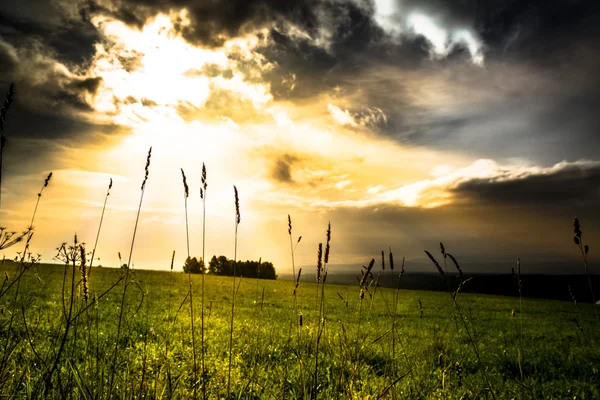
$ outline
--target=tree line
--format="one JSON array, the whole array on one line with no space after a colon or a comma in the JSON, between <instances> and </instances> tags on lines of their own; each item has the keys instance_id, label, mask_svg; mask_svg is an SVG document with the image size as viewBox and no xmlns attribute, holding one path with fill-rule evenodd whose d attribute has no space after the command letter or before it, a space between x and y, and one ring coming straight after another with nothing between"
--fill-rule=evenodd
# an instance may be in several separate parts
<instances>
[{"instance_id":1,"label":"tree line","mask_svg":"<svg viewBox=\"0 0 600 400\"><path fill-rule=\"evenodd\" d=\"M234 261L222 255L218 256L213 256L210 261L207 268L202 257L188 257L185 262L183 268L184 272L198 274L207 273L220 276L234 276ZM266 279L277 279L276 271L272 263L267 261L255 261L247 260L245 261L237 261L235 264L235 273L236 277L242 277Z\"/></svg>"}]
</instances>

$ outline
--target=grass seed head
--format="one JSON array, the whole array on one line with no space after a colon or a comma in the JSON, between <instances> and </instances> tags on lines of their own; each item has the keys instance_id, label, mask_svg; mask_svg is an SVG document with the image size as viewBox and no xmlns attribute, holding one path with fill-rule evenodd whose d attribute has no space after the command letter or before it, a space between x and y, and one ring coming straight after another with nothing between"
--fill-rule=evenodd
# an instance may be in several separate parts
<instances>
[{"instance_id":1,"label":"grass seed head","mask_svg":"<svg viewBox=\"0 0 600 400\"><path fill-rule=\"evenodd\" d=\"M14 83L11 83L4 103L2 108L0 111L0 131L3 135L4 130L4 126L6 119L6 115L13 101L15 93L15 87ZM4 147L4 142L3 140L2 147Z\"/></svg>"},{"instance_id":2,"label":"grass seed head","mask_svg":"<svg viewBox=\"0 0 600 400\"><path fill-rule=\"evenodd\" d=\"M445 248L442 242L440 242L440 249L442 254L445 259L447 255L445 249Z\"/></svg>"},{"instance_id":3,"label":"grass seed head","mask_svg":"<svg viewBox=\"0 0 600 400\"><path fill-rule=\"evenodd\" d=\"M581 241L582 233L579 220L576 216L574 219L573 225L574 229L574 237L573 239L575 244L579 246L583 243Z\"/></svg>"},{"instance_id":4,"label":"grass seed head","mask_svg":"<svg viewBox=\"0 0 600 400\"><path fill-rule=\"evenodd\" d=\"M368 279L372 277L372 273L371 272L374 265L375 261L376 260L372 259L369 264L368 267L362 267L366 270L364 271L360 271L363 273L362 278L360 281L360 284L361 288L364 288L368 282Z\"/></svg>"},{"instance_id":5,"label":"grass seed head","mask_svg":"<svg viewBox=\"0 0 600 400\"><path fill-rule=\"evenodd\" d=\"M318 260L317 264L316 281L319 282L321 281L322 263L323 247L322 243L319 243L318 248Z\"/></svg>"},{"instance_id":6,"label":"grass seed head","mask_svg":"<svg viewBox=\"0 0 600 400\"><path fill-rule=\"evenodd\" d=\"M234 184L234 196L235 200L236 216L236 224L239 224L241 220L239 202L239 197L237 188Z\"/></svg>"},{"instance_id":7,"label":"grass seed head","mask_svg":"<svg viewBox=\"0 0 600 400\"><path fill-rule=\"evenodd\" d=\"M290 236L292 232L292 228L291 217L288 213L288 233Z\"/></svg>"},{"instance_id":8,"label":"grass seed head","mask_svg":"<svg viewBox=\"0 0 600 400\"><path fill-rule=\"evenodd\" d=\"M395 270L394 269L393 255L391 249L391 245L389 248L389 262L391 271Z\"/></svg>"},{"instance_id":9,"label":"grass seed head","mask_svg":"<svg viewBox=\"0 0 600 400\"><path fill-rule=\"evenodd\" d=\"M302 269L301 267L298 272L298 274L296 278L295 285L293 293L294 297L296 294L297 288L298 288L301 275Z\"/></svg>"},{"instance_id":10,"label":"grass seed head","mask_svg":"<svg viewBox=\"0 0 600 400\"><path fill-rule=\"evenodd\" d=\"M207 183L207 176L205 164L203 162L202 168L201 183L200 192L200 196L203 201L205 196L206 195Z\"/></svg>"},{"instance_id":11,"label":"grass seed head","mask_svg":"<svg viewBox=\"0 0 600 400\"><path fill-rule=\"evenodd\" d=\"M447 257L448 257L451 259L455 266L458 271L459 275L459 278L462 282L463 276L463 272L460 266L454 256L448 253L446 253Z\"/></svg>"},{"instance_id":12,"label":"grass seed head","mask_svg":"<svg viewBox=\"0 0 600 400\"><path fill-rule=\"evenodd\" d=\"M150 163L151 159L152 147L150 147L148 153L146 162L145 167L145 175L141 186L141 190L144 191L147 180L149 175L149 171Z\"/></svg>"},{"instance_id":13,"label":"grass seed head","mask_svg":"<svg viewBox=\"0 0 600 400\"><path fill-rule=\"evenodd\" d=\"M53 174L51 171L45 180L44 185L44 187L47 187Z\"/></svg>"},{"instance_id":14,"label":"grass seed head","mask_svg":"<svg viewBox=\"0 0 600 400\"><path fill-rule=\"evenodd\" d=\"M181 168L182 177L184 188L184 193L186 198L190 197L189 196L189 188L187 182L186 176L183 169Z\"/></svg>"},{"instance_id":15,"label":"grass seed head","mask_svg":"<svg viewBox=\"0 0 600 400\"><path fill-rule=\"evenodd\" d=\"M205 164L203 163L202 167L202 171L201 182L203 189L206 190L207 186L207 174Z\"/></svg>"},{"instance_id":16,"label":"grass seed head","mask_svg":"<svg viewBox=\"0 0 600 400\"><path fill-rule=\"evenodd\" d=\"M80 252L80 261L82 278L83 292L83 297L86 302L89 300L89 292L88 275L88 271L86 263L86 259L85 246L81 245L79 246Z\"/></svg>"},{"instance_id":17,"label":"grass seed head","mask_svg":"<svg viewBox=\"0 0 600 400\"><path fill-rule=\"evenodd\" d=\"M324 263L327 264L328 264L329 260L330 249L331 231L331 224L329 221L326 237L326 243L324 259Z\"/></svg>"},{"instance_id":18,"label":"grass seed head","mask_svg":"<svg viewBox=\"0 0 600 400\"><path fill-rule=\"evenodd\" d=\"M445 275L443 270L440 265L437 261L431 254L431 253L426 250L425 251L425 252L429 258L438 270L440 280L445 281Z\"/></svg>"}]
</instances>

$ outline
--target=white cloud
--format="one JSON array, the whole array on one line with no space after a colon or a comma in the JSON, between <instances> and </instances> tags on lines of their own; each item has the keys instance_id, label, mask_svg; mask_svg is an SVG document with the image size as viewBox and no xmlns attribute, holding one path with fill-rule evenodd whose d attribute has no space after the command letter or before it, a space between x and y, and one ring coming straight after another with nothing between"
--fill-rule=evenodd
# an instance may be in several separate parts
<instances>
[{"instance_id":1,"label":"white cloud","mask_svg":"<svg viewBox=\"0 0 600 400\"><path fill-rule=\"evenodd\" d=\"M483 48L483 42L472 28L456 26L448 26L435 18L417 11L409 9L403 9L401 2L394 0L375 0L375 20L387 33L394 37L409 36L422 36L431 44L431 56L435 58L442 58L447 56L455 46L463 46L470 52L472 62L478 65L482 65L484 61Z\"/></svg>"},{"instance_id":2,"label":"white cloud","mask_svg":"<svg viewBox=\"0 0 600 400\"><path fill-rule=\"evenodd\" d=\"M348 110L344 110L332 104L328 104L328 109L332 117L338 124L343 125L348 125L354 127L358 125Z\"/></svg>"}]
</instances>

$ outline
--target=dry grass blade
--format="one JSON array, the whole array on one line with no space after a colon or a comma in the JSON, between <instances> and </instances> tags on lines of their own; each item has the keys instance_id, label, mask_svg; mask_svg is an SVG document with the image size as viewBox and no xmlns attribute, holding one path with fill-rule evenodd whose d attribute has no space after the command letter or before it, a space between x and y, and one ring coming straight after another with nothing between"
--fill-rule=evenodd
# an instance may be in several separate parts
<instances>
[{"instance_id":1,"label":"dry grass blade","mask_svg":"<svg viewBox=\"0 0 600 400\"><path fill-rule=\"evenodd\" d=\"M582 233L579 220L576 216L573 223L574 231L574 242L579 248L581 253L585 268L589 287L593 305L598 320L600 323L600 311L597 303L596 302L595 292L594 292L590 274L587 261L587 257L589 252L589 246L587 245L584 246L582 240Z\"/></svg>"},{"instance_id":2,"label":"dry grass blade","mask_svg":"<svg viewBox=\"0 0 600 400\"><path fill-rule=\"evenodd\" d=\"M329 223L326 235L326 243L324 259L324 264L328 264L329 260L330 249L331 231L331 223Z\"/></svg>"},{"instance_id":3,"label":"dry grass blade","mask_svg":"<svg viewBox=\"0 0 600 400\"><path fill-rule=\"evenodd\" d=\"M318 284L321 280L322 266L322 252L323 248L322 243L319 243L318 248L318 258L316 274L316 281Z\"/></svg>"},{"instance_id":4,"label":"dry grass blade","mask_svg":"<svg viewBox=\"0 0 600 400\"><path fill-rule=\"evenodd\" d=\"M11 83L3 107L0 111L0 201L1 199L1 189L2 175L3 155L3 151L6 144L6 139L4 133L4 126L6 119L6 115L13 101L15 92L15 87L14 83Z\"/></svg>"},{"instance_id":5,"label":"dry grass blade","mask_svg":"<svg viewBox=\"0 0 600 400\"><path fill-rule=\"evenodd\" d=\"M386 387L378 397L378 399L380 399L384 398L391 389L394 386L403 379L407 376L412 372L414 368L410 370L403 375L397 378L396 380Z\"/></svg>"},{"instance_id":6,"label":"dry grass blade","mask_svg":"<svg viewBox=\"0 0 600 400\"><path fill-rule=\"evenodd\" d=\"M431 254L431 253L426 250L424 250L424 251L435 266L437 269L439 273L439 276L440 280L445 281L445 276L444 271L440 265L437 261Z\"/></svg>"},{"instance_id":7,"label":"dry grass blade","mask_svg":"<svg viewBox=\"0 0 600 400\"><path fill-rule=\"evenodd\" d=\"M138 225L145 191L145 186L149 175L149 171L152 149L150 146L148 153L145 166L145 170L143 182L141 186L141 193L131 243L129 256L125 271L123 294L122 295L115 343L115 347L112 359L111 371L109 380L108 397L110 398L112 394L114 379L114 375L116 372L116 364L118 352L119 340L121 332L127 290L129 283L129 278L131 262ZM121 262L120 252L119 254L119 258Z\"/></svg>"},{"instance_id":8,"label":"dry grass blade","mask_svg":"<svg viewBox=\"0 0 600 400\"><path fill-rule=\"evenodd\" d=\"M463 277L463 272L459 264L455 258L454 256L449 253L445 254L451 259L455 266L458 271L459 275L459 279L462 283Z\"/></svg>"},{"instance_id":9,"label":"dry grass blade","mask_svg":"<svg viewBox=\"0 0 600 400\"><path fill-rule=\"evenodd\" d=\"M91 271L98 243L104 216L108 198L110 196L110 192L112 188L113 182L112 178L110 178L110 179L107 191L105 197L105 199L102 211L98 229L95 241L94 248L93 247L89 268L91 274Z\"/></svg>"},{"instance_id":10,"label":"dry grass blade","mask_svg":"<svg viewBox=\"0 0 600 400\"><path fill-rule=\"evenodd\" d=\"M230 393L231 381L232 353L235 309L236 287L235 283L237 270L237 249L238 227L241 221L238 190L234 184L234 186L235 220L235 227L234 250L233 276L232 299L232 307L230 325L229 350L228 376L227 381L227 397Z\"/></svg>"}]
</instances>

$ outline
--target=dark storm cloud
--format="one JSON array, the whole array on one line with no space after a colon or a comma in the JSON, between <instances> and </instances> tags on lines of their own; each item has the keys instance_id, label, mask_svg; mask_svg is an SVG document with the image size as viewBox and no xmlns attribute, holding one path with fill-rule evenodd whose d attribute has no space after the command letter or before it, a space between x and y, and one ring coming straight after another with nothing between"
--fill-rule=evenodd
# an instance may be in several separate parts
<instances>
[{"instance_id":1,"label":"dark storm cloud","mask_svg":"<svg viewBox=\"0 0 600 400\"><path fill-rule=\"evenodd\" d=\"M365 107L381 110L387 123L370 126L380 133L405 143L480 154L485 157L526 157L545 162L591 157L600 149L600 141L597 137L598 113L588 111L598 107L600 80L593 77L600 64L595 53L599 40L600 3L591 1L495 0L491 1L423 0L397 0L397 13L391 18L406 30L406 17L412 12L419 12L430 17L443 29L468 29L483 42L485 69L473 66L469 52L459 45L444 59L431 60L431 46L425 37L406 34L399 37L379 25L376 2L364 0L305 0L294 2L271 0L232 1L186 0L91 0L75 6L66 2L35 1L36 13L31 13L16 0L6 0L0 7L0 33L8 43L20 48L23 40L33 36L50 49L58 61L81 63L93 53L93 43L99 40L99 35L89 21L94 14L107 14L137 28L158 13L187 9L191 23L187 25L175 19L176 28L189 42L203 46L219 46L227 39L262 28L268 28L266 45L256 50L275 66L262 75L270 84L274 98L305 102L322 94L343 99L348 104L339 104L355 116ZM423 80L452 80L464 91L455 95L468 99L471 90L498 92L499 98L482 101L476 99L449 114L440 112L438 107L415 103L413 92ZM85 110L80 94L67 91L56 96L57 101ZM531 81L520 82L511 93L496 89L498 82L509 82L520 74L531 74ZM7 70L15 70L18 60L3 48L0 40L0 63ZM121 62L127 70L137 69L140 54L124 56ZM230 76L231 72L207 67L197 73ZM589 76L589 82L574 82L574 76ZM215 96L208 108L222 101L223 96ZM240 71L254 68L239 61ZM444 77L447 71L455 71L453 76ZM509 72L504 72L504 66L514 66Z\"/></svg>"},{"instance_id":2,"label":"dark storm cloud","mask_svg":"<svg viewBox=\"0 0 600 400\"><path fill-rule=\"evenodd\" d=\"M69 71L84 67L94 53L94 44L100 41L100 35L73 2L33 0L26 2L7 0L0 3L0 96L4 98L5 91L11 81L16 84L15 102L7 118L7 152L12 145L11 154L20 157L19 149L25 149L30 147L15 144L16 139L62 139L87 136L88 140L93 138L95 133L113 132L116 128L87 122L80 113L86 114L93 111L86 99L95 96L102 81L102 77L91 77L74 74ZM51 150L47 146L41 146L37 151L38 155Z\"/></svg>"},{"instance_id":3,"label":"dark storm cloud","mask_svg":"<svg viewBox=\"0 0 600 400\"><path fill-rule=\"evenodd\" d=\"M600 162L582 162L569 164L559 164L551 169L538 173L533 172L519 177L498 177L491 179L475 179L460 184L451 190L459 199L478 202L483 204L516 205L527 205L533 207L559 207L597 204L600 199Z\"/></svg>"},{"instance_id":4,"label":"dark storm cloud","mask_svg":"<svg viewBox=\"0 0 600 400\"><path fill-rule=\"evenodd\" d=\"M79 14L79 9L75 4L68 2L41 0L35 0L24 2L16 0L5 0L0 5L0 35L5 40L19 47L32 38L37 40L46 47L51 50L57 61L66 63L79 64L85 61L93 55L94 49L93 45L101 39L94 26Z\"/></svg>"},{"instance_id":5,"label":"dark storm cloud","mask_svg":"<svg viewBox=\"0 0 600 400\"><path fill-rule=\"evenodd\" d=\"M238 36L246 31L251 31L274 23L291 22L309 30L315 30L317 26L317 19L313 9L320 2L316 0L291 1L265 0L198 1L192 0L173 0L169 1L149 0L138 0L100 1L89 1L89 8L92 12L105 11L127 23L139 27L148 19L161 12L167 13L172 10L188 9L191 22L189 26L183 25L181 20L176 20L176 29L180 31L185 38L192 43L208 46L221 46L227 39Z\"/></svg>"},{"instance_id":6,"label":"dark storm cloud","mask_svg":"<svg viewBox=\"0 0 600 400\"><path fill-rule=\"evenodd\" d=\"M285 154L276 160L272 170L272 177L277 181L283 183L295 183L292 175L292 167L299 159L295 156L289 154Z\"/></svg>"}]
</instances>

